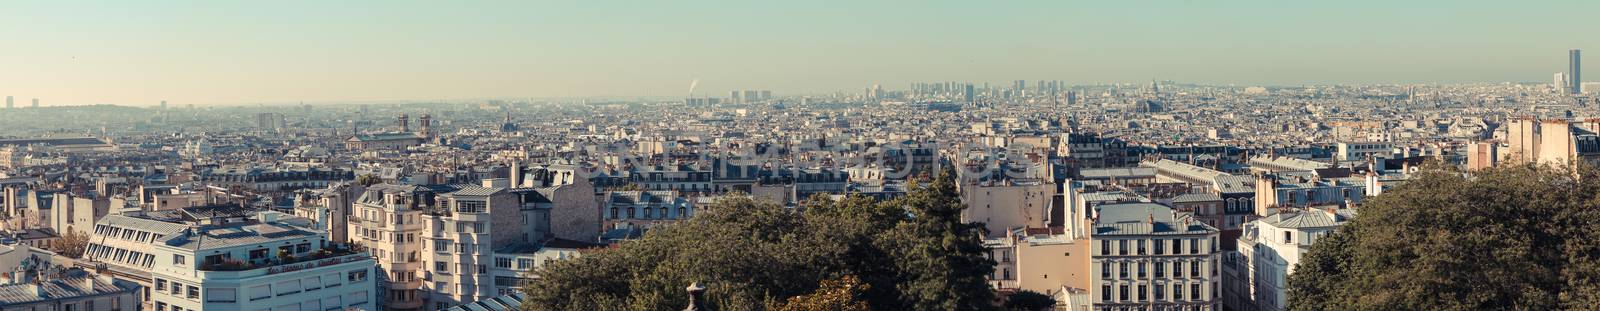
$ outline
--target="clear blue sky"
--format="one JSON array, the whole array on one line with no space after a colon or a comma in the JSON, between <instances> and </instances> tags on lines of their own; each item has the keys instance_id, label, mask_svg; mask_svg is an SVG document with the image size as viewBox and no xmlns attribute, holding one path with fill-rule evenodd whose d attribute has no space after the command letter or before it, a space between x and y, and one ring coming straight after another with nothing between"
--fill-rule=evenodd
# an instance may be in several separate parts
<instances>
[{"instance_id":1,"label":"clear blue sky","mask_svg":"<svg viewBox=\"0 0 1600 311\"><path fill-rule=\"evenodd\" d=\"M15 95L20 103L38 96L46 105L102 103L152 105L165 98L177 106L266 102L593 96L683 96L692 79L701 79L699 93L723 96L731 89L770 89L779 94L856 91L875 83L902 89L911 82L953 80L982 82L1057 79L1071 83L1140 82L1156 79L1239 85L1392 82L1549 81L1553 73L1566 70L1566 49L1589 49L1592 63L1600 62L1600 1L1054 1L509 1L505 2L393 1L181 1L0 1L0 95ZM1586 76L1600 82L1599 68Z\"/></svg>"}]
</instances>

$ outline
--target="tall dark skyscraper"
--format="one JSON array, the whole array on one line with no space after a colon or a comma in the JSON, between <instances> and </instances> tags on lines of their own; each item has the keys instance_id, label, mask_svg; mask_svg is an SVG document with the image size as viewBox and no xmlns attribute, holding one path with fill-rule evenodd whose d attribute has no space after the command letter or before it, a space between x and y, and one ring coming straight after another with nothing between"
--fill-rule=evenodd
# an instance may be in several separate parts
<instances>
[{"instance_id":1,"label":"tall dark skyscraper","mask_svg":"<svg viewBox=\"0 0 1600 311\"><path fill-rule=\"evenodd\" d=\"M1581 51L1577 49L1569 50L1569 72L1567 77L1568 81L1568 90L1569 94L1581 94L1582 88L1582 81L1580 72L1581 68Z\"/></svg>"}]
</instances>

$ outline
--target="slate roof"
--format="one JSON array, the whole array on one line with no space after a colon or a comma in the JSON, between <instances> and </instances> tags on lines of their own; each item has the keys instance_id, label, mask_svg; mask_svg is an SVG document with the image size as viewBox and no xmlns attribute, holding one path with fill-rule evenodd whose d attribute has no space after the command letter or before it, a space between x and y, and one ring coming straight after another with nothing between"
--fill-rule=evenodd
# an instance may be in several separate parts
<instances>
[{"instance_id":1,"label":"slate roof","mask_svg":"<svg viewBox=\"0 0 1600 311\"><path fill-rule=\"evenodd\" d=\"M1339 226L1355 216L1356 211L1352 209L1339 209L1331 214L1323 211L1287 212L1274 214L1260 219L1261 222L1280 228L1317 228L1334 227Z\"/></svg>"},{"instance_id":2,"label":"slate roof","mask_svg":"<svg viewBox=\"0 0 1600 311\"><path fill-rule=\"evenodd\" d=\"M1187 194L1182 194L1171 199L1172 203L1184 203L1201 202L1222 201L1222 199L1219 195L1210 193L1191 193Z\"/></svg>"},{"instance_id":3,"label":"slate roof","mask_svg":"<svg viewBox=\"0 0 1600 311\"><path fill-rule=\"evenodd\" d=\"M0 285L0 307L10 306L54 300L81 297L113 294L118 293L136 291L138 287L129 283L104 280L93 276L77 276L43 281L36 285L31 283L22 284ZM92 285L84 280L92 281Z\"/></svg>"},{"instance_id":4,"label":"slate roof","mask_svg":"<svg viewBox=\"0 0 1600 311\"><path fill-rule=\"evenodd\" d=\"M1138 202L1140 203L1127 203L1105 204L1097 207L1098 222L1094 225L1094 235L1111 236L1142 235L1191 235L1216 233L1218 230L1202 222L1189 219L1193 216L1186 213L1176 213L1169 207L1159 204Z\"/></svg>"},{"instance_id":5,"label":"slate roof","mask_svg":"<svg viewBox=\"0 0 1600 311\"><path fill-rule=\"evenodd\" d=\"M215 227L207 227L199 229L199 233L187 238L180 238L169 240L167 244L171 246L193 250L198 250L233 247L243 245L253 245L279 241L318 238L319 234L290 226L272 223L255 223L249 224Z\"/></svg>"},{"instance_id":6,"label":"slate roof","mask_svg":"<svg viewBox=\"0 0 1600 311\"><path fill-rule=\"evenodd\" d=\"M445 310L449 311L506 311L519 310L522 303L526 298L525 294L518 292L514 292L509 294L481 300L465 304L458 305Z\"/></svg>"}]
</instances>

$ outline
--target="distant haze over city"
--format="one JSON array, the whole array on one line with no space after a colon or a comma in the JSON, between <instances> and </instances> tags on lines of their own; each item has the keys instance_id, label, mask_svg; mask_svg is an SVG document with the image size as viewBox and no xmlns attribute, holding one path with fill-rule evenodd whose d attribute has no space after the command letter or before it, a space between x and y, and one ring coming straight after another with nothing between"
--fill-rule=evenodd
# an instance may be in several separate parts
<instances>
[{"instance_id":1,"label":"distant haze over city","mask_svg":"<svg viewBox=\"0 0 1600 311\"><path fill-rule=\"evenodd\" d=\"M877 2L794 1L781 3L679 2L446 3L316 2L260 7L254 3L190 3L9 1L0 12L0 96L15 96L20 103L39 97L43 106L98 104L153 106L165 99L174 105L243 105L266 103L452 100L484 98L686 97L692 81L699 80L694 96L726 96L730 90L760 89L783 95L858 92L875 84L902 90L916 82L957 81L1001 85L1014 80L1059 80L1069 84L1144 83L1155 80L1243 86L1366 83L1550 82L1552 73L1566 71L1568 49L1600 50L1592 31L1600 28L1600 1L1477 2L1344 1L1340 2L1203 1Z\"/></svg>"}]
</instances>

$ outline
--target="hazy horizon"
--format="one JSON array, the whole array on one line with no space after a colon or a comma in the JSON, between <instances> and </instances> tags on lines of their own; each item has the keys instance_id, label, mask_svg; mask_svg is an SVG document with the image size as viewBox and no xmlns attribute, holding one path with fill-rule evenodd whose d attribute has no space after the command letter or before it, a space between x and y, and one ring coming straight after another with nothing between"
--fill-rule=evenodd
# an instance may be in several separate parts
<instances>
[{"instance_id":1,"label":"hazy horizon","mask_svg":"<svg viewBox=\"0 0 1600 311\"><path fill-rule=\"evenodd\" d=\"M423 2L159 3L64 3L35 1L8 3L0 13L0 40L7 51L0 60L0 96L14 96L19 107L38 97L45 106L97 104L148 106L167 100L172 105L249 105L255 103L336 102L490 98L684 97L692 80L700 80L696 95L726 96L729 90L756 89L782 94L856 92L875 83L899 90L914 82L955 81L983 82L1061 80L1071 84L1136 83L1155 79L1218 85L1273 85L1405 83L1541 82L1566 69L1567 49L1600 50L1600 41L1587 34L1600 27L1600 1L1503 2L1469 1L1296 3L1252 0L1224 2L1159 1L1154 4L1111 2L970 3L947 1L904 3L811 2L759 3L697 1L662 3L565 2L444 4Z\"/></svg>"}]
</instances>

